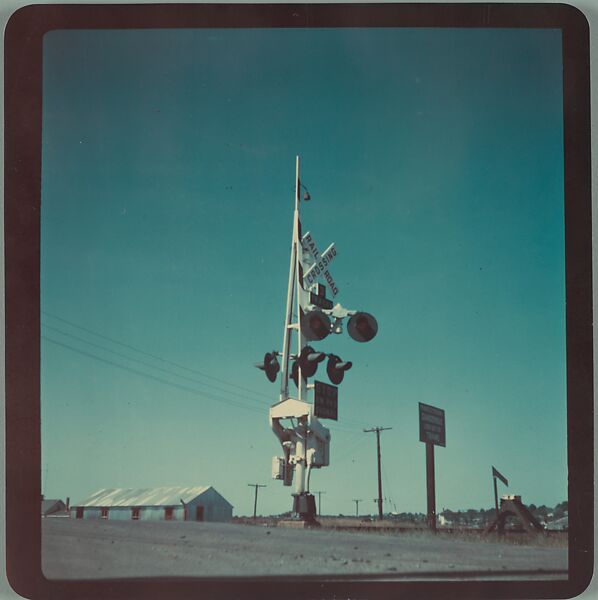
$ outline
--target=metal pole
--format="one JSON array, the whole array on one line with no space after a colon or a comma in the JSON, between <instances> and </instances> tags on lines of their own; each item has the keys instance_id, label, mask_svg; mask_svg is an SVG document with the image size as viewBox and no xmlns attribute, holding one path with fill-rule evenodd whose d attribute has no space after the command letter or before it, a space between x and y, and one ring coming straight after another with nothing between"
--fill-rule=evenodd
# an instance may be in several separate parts
<instances>
[{"instance_id":1,"label":"metal pole","mask_svg":"<svg viewBox=\"0 0 598 600\"><path fill-rule=\"evenodd\" d=\"M280 402L289 398L289 379L290 371L289 367L292 330L299 327L292 322L293 306L293 301L295 293L295 288L297 264L297 247L299 215L299 158L297 155L296 162L296 187L292 239L290 263L287 298L287 303L283 339L283 343L281 373L281 383Z\"/></svg>"},{"instance_id":2,"label":"metal pole","mask_svg":"<svg viewBox=\"0 0 598 600\"><path fill-rule=\"evenodd\" d=\"M497 491L497 484L496 477L493 477L494 492L495 506L496 518L498 518L499 512L498 498Z\"/></svg>"},{"instance_id":3,"label":"metal pole","mask_svg":"<svg viewBox=\"0 0 598 600\"><path fill-rule=\"evenodd\" d=\"M298 357L306 344L306 340L302 333L301 322L301 290L303 286L302 276L303 272L303 261L301 241L300 200L300 160L298 155L296 158L296 183L295 214L294 237L293 243L295 248L295 254L296 266L295 270L296 276L295 294L296 302L297 326L298 336L297 355ZM298 401L307 401L307 393L306 382L302 375L301 368L299 365L298 374Z\"/></svg>"},{"instance_id":4,"label":"metal pole","mask_svg":"<svg viewBox=\"0 0 598 600\"><path fill-rule=\"evenodd\" d=\"M295 490L296 494L301 496L305 491L305 461L304 459L306 451L306 441L303 436L305 434L301 434L296 436L295 449L295 456L299 457L300 455L301 458L296 459L295 468L296 483ZM299 422L295 429L299 429Z\"/></svg>"},{"instance_id":5,"label":"metal pole","mask_svg":"<svg viewBox=\"0 0 598 600\"><path fill-rule=\"evenodd\" d=\"M378 470L378 505L379 519L383 518L382 492L381 467L380 437L380 431L376 429L377 443L377 448Z\"/></svg>"},{"instance_id":6,"label":"metal pole","mask_svg":"<svg viewBox=\"0 0 598 600\"><path fill-rule=\"evenodd\" d=\"M359 501L360 503L361 499L353 499L353 500L356 504L356 517L360 516L359 515L358 510Z\"/></svg>"},{"instance_id":7,"label":"metal pole","mask_svg":"<svg viewBox=\"0 0 598 600\"><path fill-rule=\"evenodd\" d=\"M435 477L434 454L434 444L426 443L426 469L427 491L427 519L429 528L434 532L436 532L436 517L435 494Z\"/></svg>"},{"instance_id":8,"label":"metal pole","mask_svg":"<svg viewBox=\"0 0 598 600\"><path fill-rule=\"evenodd\" d=\"M296 161L295 211L294 216L294 227L293 242L295 261L295 292L297 321L295 325L298 333L297 340L297 355L298 357L306 344L306 340L302 333L301 326L301 290L303 285L302 278L303 270L301 244L300 199L300 160L298 155ZM309 435L306 424L298 422L295 430L298 435L296 443L296 456L301 456L297 461L295 466L296 484L296 492L299 496L305 493L305 486L307 455L307 435ZM298 401L307 401L307 391L306 382L302 374L300 365L298 371Z\"/></svg>"}]
</instances>

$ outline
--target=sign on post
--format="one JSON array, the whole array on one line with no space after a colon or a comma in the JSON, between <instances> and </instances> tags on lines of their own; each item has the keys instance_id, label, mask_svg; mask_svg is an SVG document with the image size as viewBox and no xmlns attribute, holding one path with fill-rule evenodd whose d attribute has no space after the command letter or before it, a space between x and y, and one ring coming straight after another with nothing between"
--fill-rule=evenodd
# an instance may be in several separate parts
<instances>
[{"instance_id":1,"label":"sign on post","mask_svg":"<svg viewBox=\"0 0 598 600\"><path fill-rule=\"evenodd\" d=\"M310 291L310 303L320 308L325 309L333 309L333 302L326 298L318 295Z\"/></svg>"},{"instance_id":2,"label":"sign on post","mask_svg":"<svg viewBox=\"0 0 598 600\"><path fill-rule=\"evenodd\" d=\"M314 415L317 417L338 420L338 387L315 380L314 385Z\"/></svg>"},{"instance_id":3,"label":"sign on post","mask_svg":"<svg viewBox=\"0 0 598 600\"><path fill-rule=\"evenodd\" d=\"M308 279L304 277L304 281L308 286L314 283L318 276L322 276L329 286L332 296L335 297L338 293L338 288L330 272L320 260L322 256L310 232L307 232L302 238L301 242L303 248L311 257L315 266L320 262L322 267L324 267L316 277L314 277L315 273L311 273ZM334 255L329 259L332 260L336 255L336 250L334 247ZM324 254L328 253L331 248L328 248Z\"/></svg>"},{"instance_id":4,"label":"sign on post","mask_svg":"<svg viewBox=\"0 0 598 600\"><path fill-rule=\"evenodd\" d=\"M425 404L419 402L420 441L425 443L437 445L444 447L446 446L445 439L445 411L441 409Z\"/></svg>"},{"instance_id":5,"label":"sign on post","mask_svg":"<svg viewBox=\"0 0 598 600\"><path fill-rule=\"evenodd\" d=\"M420 441L426 443L426 476L427 498L427 519L429 528L434 532L436 531L435 465L434 464L434 445L445 446L445 411L427 404L419 403Z\"/></svg>"}]
</instances>

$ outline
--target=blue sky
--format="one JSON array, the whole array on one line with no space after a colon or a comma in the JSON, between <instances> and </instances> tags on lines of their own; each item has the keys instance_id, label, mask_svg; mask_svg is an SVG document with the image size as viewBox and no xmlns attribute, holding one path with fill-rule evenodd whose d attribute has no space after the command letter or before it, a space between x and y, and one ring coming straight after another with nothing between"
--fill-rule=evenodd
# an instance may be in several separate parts
<instances>
[{"instance_id":1,"label":"blue sky","mask_svg":"<svg viewBox=\"0 0 598 600\"><path fill-rule=\"evenodd\" d=\"M266 351L281 349L291 233L296 154L313 201L303 206L302 221L323 249L334 240L339 254L331 267L343 306L371 311L379 321L379 334L370 344L357 344L346 335L330 337L316 347L354 362L339 390L339 423L332 422L331 466L312 473L312 490L323 490L323 512L352 514L359 497L361 513L376 512L376 438L361 429L379 425L393 428L382 434L383 484L388 510L425 512L425 446L418 441L418 401L445 409L447 446L436 450L437 509L493 506L491 464L510 479L509 492L521 494L525 502L553 505L567 498L561 39L557 30L381 29L53 31L44 37L42 192L42 486L46 496L79 499L99 488L211 484L231 501L239 515L253 510L253 483L268 483L260 492L259 512L277 513L290 509L292 489L270 479L271 457L281 452L268 424L268 408L279 392L253 365Z\"/></svg>"}]
</instances>

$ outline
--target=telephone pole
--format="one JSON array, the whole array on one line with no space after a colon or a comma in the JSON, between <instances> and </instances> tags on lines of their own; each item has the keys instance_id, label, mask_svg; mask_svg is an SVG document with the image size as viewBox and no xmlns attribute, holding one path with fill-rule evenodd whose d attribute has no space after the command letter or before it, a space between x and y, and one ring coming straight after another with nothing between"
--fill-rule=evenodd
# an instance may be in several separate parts
<instances>
[{"instance_id":1,"label":"telephone pole","mask_svg":"<svg viewBox=\"0 0 598 600\"><path fill-rule=\"evenodd\" d=\"M256 519L257 504L258 490L259 487L266 487L266 485L260 484L248 484L248 486L253 487L255 487L255 491L254 508L253 518Z\"/></svg>"},{"instance_id":2,"label":"telephone pole","mask_svg":"<svg viewBox=\"0 0 598 600\"><path fill-rule=\"evenodd\" d=\"M380 432L386 430L393 429L390 427L376 427L371 429L364 429L363 432L375 432L377 439L377 453L378 475L378 507L379 519L382 520L383 518L382 490L381 467L381 462L380 439Z\"/></svg>"},{"instance_id":3,"label":"telephone pole","mask_svg":"<svg viewBox=\"0 0 598 600\"><path fill-rule=\"evenodd\" d=\"M356 517L358 517L359 516L358 507L360 501L363 501L360 499L353 499L353 500L356 504Z\"/></svg>"}]
</instances>

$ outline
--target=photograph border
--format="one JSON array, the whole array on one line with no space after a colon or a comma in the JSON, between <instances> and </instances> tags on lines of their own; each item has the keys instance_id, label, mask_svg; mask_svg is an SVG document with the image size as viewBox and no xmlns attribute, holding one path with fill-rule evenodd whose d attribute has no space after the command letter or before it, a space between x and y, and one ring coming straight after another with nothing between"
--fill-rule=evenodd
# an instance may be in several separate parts
<instances>
[{"instance_id":1,"label":"photograph border","mask_svg":"<svg viewBox=\"0 0 598 600\"><path fill-rule=\"evenodd\" d=\"M594 552L593 469L594 465L591 222L591 185L589 53L589 26L583 13L570 5L559 4L214 4L72 5L29 5L13 13L5 32L5 272L6 566L9 583L17 593L28 598L176 598L197 594L222 598L278 596L298 597L385 597L399 592L412 597L564 598L578 595L588 586L593 574ZM346 577L152 578L66 581L44 579L41 567L40 319L40 221L42 109L42 55L44 34L53 30L90 29L227 28L417 27L444 28L553 28L562 30L563 78L567 383L569 496L569 581L486 580L482 581L402 582L400 578L352 575Z\"/></svg>"}]
</instances>

